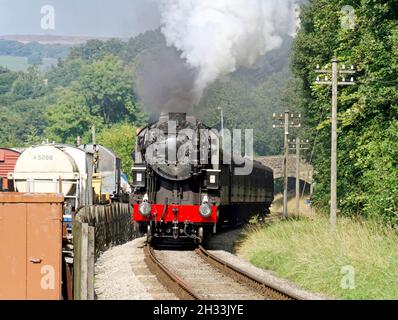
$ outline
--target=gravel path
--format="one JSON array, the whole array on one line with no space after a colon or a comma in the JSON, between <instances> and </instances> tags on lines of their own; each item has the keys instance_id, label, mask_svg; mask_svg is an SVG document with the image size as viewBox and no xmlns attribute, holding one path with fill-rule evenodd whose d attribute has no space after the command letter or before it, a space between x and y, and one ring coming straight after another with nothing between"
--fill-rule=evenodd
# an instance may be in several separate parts
<instances>
[{"instance_id":1,"label":"gravel path","mask_svg":"<svg viewBox=\"0 0 398 320\"><path fill-rule=\"evenodd\" d=\"M145 242L145 238L139 238L120 246L114 247L103 253L96 263L95 268L95 291L96 299L101 300L179 300L176 296L168 292L149 271L144 261L143 246Z\"/></svg>"}]
</instances>

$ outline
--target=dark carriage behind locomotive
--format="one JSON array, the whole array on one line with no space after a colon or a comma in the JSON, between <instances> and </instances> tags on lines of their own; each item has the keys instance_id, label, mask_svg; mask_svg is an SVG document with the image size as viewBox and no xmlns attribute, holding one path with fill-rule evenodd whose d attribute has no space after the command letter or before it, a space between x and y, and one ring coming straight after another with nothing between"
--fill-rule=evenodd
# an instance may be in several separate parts
<instances>
[{"instance_id":1,"label":"dark carriage behind locomotive","mask_svg":"<svg viewBox=\"0 0 398 320\"><path fill-rule=\"evenodd\" d=\"M133 170L133 181L134 191L131 198L133 209L133 218L137 227L141 233L147 233L149 238L192 238L199 242L203 240L204 234L211 232L215 233L218 226L225 224L234 225L238 223L247 221L252 214L267 214L274 197L273 174L272 170L255 161L252 163L253 169L249 175L235 175L236 169L246 166L250 160L241 158L235 162L233 158L231 164L223 163L222 151L218 151L220 140L217 134L194 117L179 113L170 113L160 115L159 121L146 127L138 133L135 157L135 166ZM196 148L192 149L192 141L180 139L185 135L179 136L179 131L189 129L195 132ZM168 159L169 148L179 153L177 159ZM176 124L176 132L168 133L170 121ZM155 161L160 152L166 153L165 161ZM157 132L164 132L163 137ZM151 152L147 152L148 148L152 148ZM154 155L149 158L148 154Z\"/></svg>"}]
</instances>

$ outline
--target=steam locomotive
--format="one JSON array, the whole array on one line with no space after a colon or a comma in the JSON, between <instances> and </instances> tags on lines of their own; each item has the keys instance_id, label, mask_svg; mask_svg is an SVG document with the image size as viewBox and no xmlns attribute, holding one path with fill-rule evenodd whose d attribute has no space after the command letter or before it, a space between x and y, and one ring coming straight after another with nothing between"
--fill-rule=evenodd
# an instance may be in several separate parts
<instances>
[{"instance_id":1,"label":"steam locomotive","mask_svg":"<svg viewBox=\"0 0 398 320\"><path fill-rule=\"evenodd\" d=\"M191 239L200 244L208 233L216 233L219 226L227 224L232 225L245 222L254 214L268 214L270 205L274 199L273 171L259 163L236 155L232 156L219 148L222 140L218 134L194 117L183 113L162 113L158 121L138 131L134 157L135 163L133 170L133 192L131 196L134 223L139 232L146 233L148 242L159 239ZM252 168L245 174L238 174L239 170L243 172L246 168Z\"/></svg>"}]
</instances>

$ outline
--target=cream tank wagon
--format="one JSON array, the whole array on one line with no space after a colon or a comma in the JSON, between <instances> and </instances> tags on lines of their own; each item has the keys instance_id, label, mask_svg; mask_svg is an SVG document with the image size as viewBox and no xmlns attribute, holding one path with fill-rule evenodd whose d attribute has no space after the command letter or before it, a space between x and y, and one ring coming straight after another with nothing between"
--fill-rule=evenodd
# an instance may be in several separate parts
<instances>
[{"instance_id":1,"label":"cream tank wagon","mask_svg":"<svg viewBox=\"0 0 398 320\"><path fill-rule=\"evenodd\" d=\"M14 172L10 173L8 178L14 180L15 191L19 192L42 193L62 193L65 197L65 213L69 216L70 213L75 212L82 206L93 204L92 182L93 174L93 154L84 150L72 146L51 144L52 145L42 145L30 147L23 152L15 165Z\"/></svg>"}]
</instances>

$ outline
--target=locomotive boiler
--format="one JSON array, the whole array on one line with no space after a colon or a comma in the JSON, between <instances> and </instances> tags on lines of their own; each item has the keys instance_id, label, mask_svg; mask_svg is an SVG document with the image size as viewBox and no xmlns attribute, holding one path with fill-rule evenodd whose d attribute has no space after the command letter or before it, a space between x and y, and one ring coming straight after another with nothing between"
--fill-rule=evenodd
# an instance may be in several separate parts
<instances>
[{"instance_id":1,"label":"locomotive boiler","mask_svg":"<svg viewBox=\"0 0 398 320\"><path fill-rule=\"evenodd\" d=\"M148 241L164 238L175 239L192 239L196 242L201 243L207 233L217 233L217 227L225 224L234 225L247 221L253 214L267 214L274 197L273 170L249 159L228 154L220 148L220 138L218 133L203 124L200 120L183 113L163 113L157 122L149 125L140 131L137 136L133 173L133 185L134 189L131 199L133 207L133 219L139 231L147 234ZM252 168L248 173L238 174L239 170L246 167Z\"/></svg>"}]
</instances>

